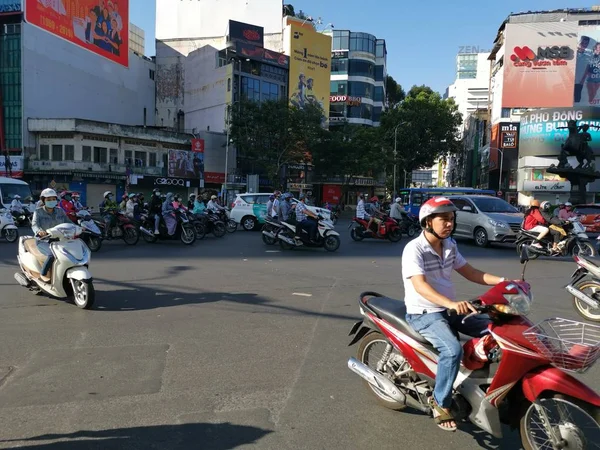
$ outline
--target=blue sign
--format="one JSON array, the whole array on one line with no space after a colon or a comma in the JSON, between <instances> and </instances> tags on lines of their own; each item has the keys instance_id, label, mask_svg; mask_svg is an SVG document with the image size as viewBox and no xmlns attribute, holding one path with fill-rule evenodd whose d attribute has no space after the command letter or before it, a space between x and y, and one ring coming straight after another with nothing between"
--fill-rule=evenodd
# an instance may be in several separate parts
<instances>
[{"instance_id":1,"label":"blue sign","mask_svg":"<svg viewBox=\"0 0 600 450\"><path fill-rule=\"evenodd\" d=\"M21 6L21 2L16 0L0 0L0 13L19 12L22 10Z\"/></svg>"}]
</instances>

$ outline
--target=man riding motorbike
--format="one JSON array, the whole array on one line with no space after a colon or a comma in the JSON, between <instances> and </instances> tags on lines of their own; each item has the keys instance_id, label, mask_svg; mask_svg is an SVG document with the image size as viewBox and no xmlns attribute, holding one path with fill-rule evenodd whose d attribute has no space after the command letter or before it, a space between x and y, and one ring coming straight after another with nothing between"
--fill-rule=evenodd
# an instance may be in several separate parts
<instances>
[{"instance_id":1,"label":"man riding motorbike","mask_svg":"<svg viewBox=\"0 0 600 450\"><path fill-rule=\"evenodd\" d=\"M60 208L58 208L57 195L53 189L47 188L42 191L40 195L40 200L43 204L42 208L37 208L33 214L32 223L32 230L36 237L43 237L47 235L47 230L63 223L71 223L65 212ZM48 243L38 241L37 246L41 253L48 256L42 268L40 275L45 277L50 269L53 261L53 257Z\"/></svg>"},{"instance_id":2,"label":"man riding motorbike","mask_svg":"<svg viewBox=\"0 0 600 450\"><path fill-rule=\"evenodd\" d=\"M188 200L188 204L187 206L190 211L193 211L195 202L196 196L195 194L190 194Z\"/></svg>"},{"instance_id":3,"label":"man riding motorbike","mask_svg":"<svg viewBox=\"0 0 600 450\"><path fill-rule=\"evenodd\" d=\"M15 218L23 214L27 217L31 216L30 215L30 211L22 205L21 200L20 202L21 197L18 194L14 195L14 196L10 206L10 211Z\"/></svg>"},{"instance_id":4,"label":"man riding motorbike","mask_svg":"<svg viewBox=\"0 0 600 450\"><path fill-rule=\"evenodd\" d=\"M553 243L552 252L559 252L559 244L562 238L567 236L566 232L562 226L564 221L558 217L554 217L550 210L551 205L549 201L545 201L541 203L541 213L543 217L549 225L550 233L553 238Z\"/></svg>"},{"instance_id":5,"label":"man riding motorbike","mask_svg":"<svg viewBox=\"0 0 600 450\"><path fill-rule=\"evenodd\" d=\"M162 214L162 208L163 200L161 199L161 195L160 190L156 188L153 192L150 203L149 212L154 215L155 229L154 234L159 235L159 230L160 218Z\"/></svg>"},{"instance_id":6,"label":"man riding motorbike","mask_svg":"<svg viewBox=\"0 0 600 450\"><path fill-rule=\"evenodd\" d=\"M138 194L134 193L131 193L127 202L126 207L125 213L127 217L133 220L140 221L140 212L138 200Z\"/></svg>"},{"instance_id":7,"label":"man riding motorbike","mask_svg":"<svg viewBox=\"0 0 600 450\"><path fill-rule=\"evenodd\" d=\"M72 202L75 209L77 211L81 210L85 208L83 204L81 203L80 198L80 194L76 192L75 191L72 195Z\"/></svg>"},{"instance_id":8,"label":"man riding motorbike","mask_svg":"<svg viewBox=\"0 0 600 450\"><path fill-rule=\"evenodd\" d=\"M317 226L316 221L309 220L307 217L308 216L318 219L317 215L308 209L305 203L306 202L306 198L305 194L300 194L299 199L299 203L297 203L295 208L297 225L296 226L296 235L300 237L302 229L306 230L309 235L310 242L316 242Z\"/></svg>"},{"instance_id":9,"label":"man riding motorbike","mask_svg":"<svg viewBox=\"0 0 600 450\"><path fill-rule=\"evenodd\" d=\"M400 203L402 199L399 197L397 197L394 202L391 206L390 211L390 217L396 220L401 221L403 218L402 214L403 210Z\"/></svg>"},{"instance_id":10,"label":"man riding motorbike","mask_svg":"<svg viewBox=\"0 0 600 450\"><path fill-rule=\"evenodd\" d=\"M292 194L288 193L284 193L282 197L283 200L280 203L279 211L278 216L280 221L289 222L290 218L290 213L292 209L291 198L292 200Z\"/></svg>"},{"instance_id":11,"label":"man riding motorbike","mask_svg":"<svg viewBox=\"0 0 600 450\"><path fill-rule=\"evenodd\" d=\"M71 192L67 191L63 191L59 196L60 200L59 207L66 213L68 217L74 218L77 211L72 201L72 196Z\"/></svg>"},{"instance_id":12,"label":"man riding motorbike","mask_svg":"<svg viewBox=\"0 0 600 450\"><path fill-rule=\"evenodd\" d=\"M402 274L404 283L407 312L406 319L409 324L435 347L440 353L434 391L430 400L436 424L445 431L455 431L457 427L456 422L450 411L453 385L458 373L463 351L456 331L477 338L486 330L490 320L486 315L476 315L463 322L466 315L477 311L468 301L457 301L451 277L454 270L469 281L483 285L494 286L506 280L473 268L463 257L458 250L456 242L450 237L456 225L456 213L457 209L449 199L444 197L434 197L423 204L420 209L419 220L424 231L421 235L407 244L402 254ZM456 315L447 314L450 309L456 310Z\"/></svg>"},{"instance_id":13,"label":"man riding motorbike","mask_svg":"<svg viewBox=\"0 0 600 450\"><path fill-rule=\"evenodd\" d=\"M206 207L207 210L217 213L224 209L223 207L218 204L216 195L212 195L211 198Z\"/></svg>"},{"instance_id":14,"label":"man riding motorbike","mask_svg":"<svg viewBox=\"0 0 600 450\"><path fill-rule=\"evenodd\" d=\"M371 226L374 222L376 225L378 236L379 234L379 224L381 223L381 219L376 216L381 214L379 203L379 199L376 195L370 198L369 203L366 208L370 216L370 219L366 231L372 232Z\"/></svg>"},{"instance_id":15,"label":"man riding motorbike","mask_svg":"<svg viewBox=\"0 0 600 450\"><path fill-rule=\"evenodd\" d=\"M568 202L564 203L564 208L560 209L558 216L561 220L567 220L571 218L577 217L577 215L574 210L573 212L572 206L573 207L572 203Z\"/></svg>"},{"instance_id":16,"label":"man riding motorbike","mask_svg":"<svg viewBox=\"0 0 600 450\"><path fill-rule=\"evenodd\" d=\"M109 191L105 191L103 197L104 197L104 201L100 203L99 208L101 216L102 215L105 225L104 233L104 237L107 238L110 236L110 229L114 226L115 216L115 212L117 208L116 202L112 200L114 195Z\"/></svg>"},{"instance_id":17,"label":"man riding motorbike","mask_svg":"<svg viewBox=\"0 0 600 450\"><path fill-rule=\"evenodd\" d=\"M270 218L277 222L278 221L278 217L280 205L280 200L281 192L279 191L275 191L274 196L274 198L272 206L271 213L269 217Z\"/></svg>"}]
</instances>

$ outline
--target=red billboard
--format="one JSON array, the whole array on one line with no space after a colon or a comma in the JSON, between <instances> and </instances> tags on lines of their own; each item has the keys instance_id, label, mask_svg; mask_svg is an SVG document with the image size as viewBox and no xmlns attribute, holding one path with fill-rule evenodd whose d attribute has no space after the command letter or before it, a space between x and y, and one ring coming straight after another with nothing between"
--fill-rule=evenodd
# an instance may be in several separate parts
<instances>
[{"instance_id":1,"label":"red billboard","mask_svg":"<svg viewBox=\"0 0 600 450\"><path fill-rule=\"evenodd\" d=\"M70 42L124 66L128 67L129 45L129 0L79 0L75 1L61 0L25 0L25 21L31 24Z\"/></svg>"},{"instance_id":2,"label":"red billboard","mask_svg":"<svg viewBox=\"0 0 600 450\"><path fill-rule=\"evenodd\" d=\"M196 139L192 139L192 151L195 153L204 153L205 146L205 142L204 139L194 138Z\"/></svg>"}]
</instances>

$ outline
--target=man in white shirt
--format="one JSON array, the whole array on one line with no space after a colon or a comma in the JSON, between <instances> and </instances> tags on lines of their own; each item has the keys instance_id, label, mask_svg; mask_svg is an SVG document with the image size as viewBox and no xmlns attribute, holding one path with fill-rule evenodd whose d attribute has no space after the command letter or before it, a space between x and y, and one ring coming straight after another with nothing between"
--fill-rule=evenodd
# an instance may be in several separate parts
<instances>
[{"instance_id":1,"label":"man in white shirt","mask_svg":"<svg viewBox=\"0 0 600 450\"><path fill-rule=\"evenodd\" d=\"M359 196L359 200L357 206L356 213L356 217L360 219L366 220L370 218L370 217L366 212L364 200L364 196L365 195L361 194Z\"/></svg>"},{"instance_id":2,"label":"man in white shirt","mask_svg":"<svg viewBox=\"0 0 600 450\"><path fill-rule=\"evenodd\" d=\"M399 197L395 199L395 202L391 205L390 212L390 217L399 221L403 219L402 213L403 211L401 205L400 206L401 198Z\"/></svg>"},{"instance_id":3,"label":"man in white shirt","mask_svg":"<svg viewBox=\"0 0 600 450\"><path fill-rule=\"evenodd\" d=\"M206 209L215 213L216 213L220 212L223 208L218 204L216 195L212 195L210 201L206 204Z\"/></svg>"},{"instance_id":4,"label":"man in white shirt","mask_svg":"<svg viewBox=\"0 0 600 450\"><path fill-rule=\"evenodd\" d=\"M451 235L455 227L455 213L457 209L450 200L444 197L434 197L420 207L419 220L424 230L421 235L407 244L402 254L402 276L404 281L407 322L439 351L439 358L434 392L430 400L436 424L441 428L448 431L456 431L456 423L450 412L453 385L458 373L462 357L462 347L456 335L457 331L473 337L479 337L487 328L490 319L483 315L472 316L463 323L464 316L477 310L467 301L457 301L451 277L454 270L468 280L483 285L494 286L506 280L475 269L462 257ZM452 316L447 313L452 308L458 313Z\"/></svg>"}]
</instances>

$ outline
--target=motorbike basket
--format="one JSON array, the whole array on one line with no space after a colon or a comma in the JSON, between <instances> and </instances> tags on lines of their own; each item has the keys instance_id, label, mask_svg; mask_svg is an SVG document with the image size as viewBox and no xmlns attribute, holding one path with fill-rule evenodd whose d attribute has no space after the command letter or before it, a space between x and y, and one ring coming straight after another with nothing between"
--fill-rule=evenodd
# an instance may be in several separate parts
<instances>
[{"instance_id":1,"label":"motorbike basket","mask_svg":"<svg viewBox=\"0 0 600 450\"><path fill-rule=\"evenodd\" d=\"M548 359L554 366L568 371L582 373L592 366L600 355L600 326L593 325L561 318L549 318L528 329L523 333L524 337L530 341L536 349Z\"/></svg>"}]
</instances>

